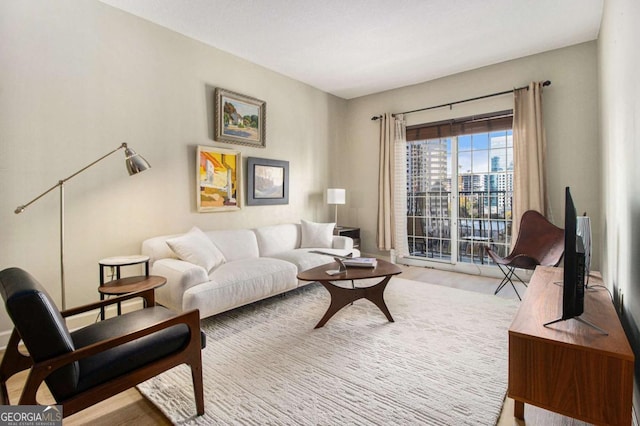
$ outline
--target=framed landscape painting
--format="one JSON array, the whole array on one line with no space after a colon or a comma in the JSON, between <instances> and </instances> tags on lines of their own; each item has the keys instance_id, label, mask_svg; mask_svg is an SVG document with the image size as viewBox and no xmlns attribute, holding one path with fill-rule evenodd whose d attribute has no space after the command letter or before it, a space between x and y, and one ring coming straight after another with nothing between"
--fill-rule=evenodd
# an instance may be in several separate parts
<instances>
[{"instance_id":1,"label":"framed landscape painting","mask_svg":"<svg viewBox=\"0 0 640 426\"><path fill-rule=\"evenodd\" d=\"M224 142L247 145L264 148L266 145L266 102L247 96L219 88L215 88L215 139L220 142Z\"/></svg>"},{"instance_id":2,"label":"framed landscape painting","mask_svg":"<svg viewBox=\"0 0 640 426\"><path fill-rule=\"evenodd\" d=\"M283 161L249 157L247 160L248 179L247 177L247 205L269 205L288 204L289 200L289 161Z\"/></svg>"},{"instance_id":3,"label":"framed landscape painting","mask_svg":"<svg viewBox=\"0 0 640 426\"><path fill-rule=\"evenodd\" d=\"M239 151L221 148L202 146L198 146L196 163L197 173L197 208L199 212L235 211L241 209L241 155Z\"/></svg>"}]
</instances>

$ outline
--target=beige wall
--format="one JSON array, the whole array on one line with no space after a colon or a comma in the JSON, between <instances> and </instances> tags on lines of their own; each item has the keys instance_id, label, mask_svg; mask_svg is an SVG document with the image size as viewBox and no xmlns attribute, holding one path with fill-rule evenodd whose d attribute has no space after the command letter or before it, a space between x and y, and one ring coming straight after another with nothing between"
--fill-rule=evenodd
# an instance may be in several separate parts
<instances>
[{"instance_id":1,"label":"beige wall","mask_svg":"<svg viewBox=\"0 0 640 426\"><path fill-rule=\"evenodd\" d=\"M0 2L0 183L0 268L18 266L27 269L41 281L59 302L58 231L58 192L51 193L17 216L12 210L125 141L153 165L150 171L128 178L122 153L117 153L65 184L67 305L72 306L97 300L98 260L109 256L139 253L141 240L153 235L183 232L196 225L204 229L238 228L307 220L325 221L332 217L332 209L324 204L322 192L331 184L330 169L344 130L345 101L95 1L4 1ZM245 207L239 212L198 214L195 209L195 149L198 144L239 149L245 159L250 156L290 161L290 204L285 206ZM213 139L213 92L214 86L236 91L267 101L267 149L214 143ZM0 308L0 332L11 328L5 310Z\"/></svg>"},{"instance_id":2,"label":"beige wall","mask_svg":"<svg viewBox=\"0 0 640 426\"><path fill-rule=\"evenodd\" d=\"M182 232L194 225L207 229L250 227L308 219L322 221L331 219L333 210L324 204L323 192L328 185L347 187L347 205L339 207L340 223L362 227L364 252L375 253L378 124L369 118L383 112L398 112L509 89L536 80L552 79L553 85L545 91L545 115L549 145L550 195L555 221L560 224L563 212L562 188L571 185L578 208L586 211L601 224L600 155L597 139L596 42L588 43L500 64L401 89L345 101L95 1L0 2L0 98L0 224L0 268L19 265L37 276L59 302L58 231L58 193L49 194L22 214L14 215L13 210L50 186L126 141L154 166L139 176L127 177L121 152L107 159L66 184L66 266L69 307L97 299L98 259L116 255L138 253L141 240L153 235ZM198 144L239 149L242 155L287 160L292 164L289 206L246 207L239 212L199 214L195 210L195 148ZM261 149L213 142L213 89L217 86L267 100L267 149ZM509 108L512 99L508 96L407 116L409 124ZM10 324L3 309L0 313L0 332L9 330ZM600 228L594 229L594 244L599 245Z\"/></svg>"},{"instance_id":3,"label":"beige wall","mask_svg":"<svg viewBox=\"0 0 640 426\"><path fill-rule=\"evenodd\" d=\"M599 59L600 100L601 141L603 148L603 219L601 223L604 236L602 247L603 255L603 272L606 283L613 291L617 303L622 305L621 319L636 355L636 391L634 402L636 410L640 403L638 391L640 348L640 218L640 85L637 80L640 67L640 55L637 48L637 42L640 38L640 28L637 23L640 16L640 3L635 0L607 0L605 4L599 43Z\"/></svg>"},{"instance_id":4,"label":"beige wall","mask_svg":"<svg viewBox=\"0 0 640 426\"><path fill-rule=\"evenodd\" d=\"M401 112L489 94L527 85L531 81L552 80L552 85L544 90L544 115L548 144L548 157L549 194L554 222L563 227L564 201L564 186L570 186L575 203L581 213L586 211L597 224L601 221L600 150L598 140L596 42L590 42L495 65L412 86L355 99L348 101L346 147L341 166L341 180L347 188L349 200L339 213L348 223L362 227L363 251L377 254L376 241L378 136L379 124L370 120L372 116L387 112ZM453 106L406 116L408 125L513 108L512 95L507 95ZM601 230L597 228L593 230L594 244L600 246ZM600 253L594 253L594 268L600 266Z\"/></svg>"}]
</instances>

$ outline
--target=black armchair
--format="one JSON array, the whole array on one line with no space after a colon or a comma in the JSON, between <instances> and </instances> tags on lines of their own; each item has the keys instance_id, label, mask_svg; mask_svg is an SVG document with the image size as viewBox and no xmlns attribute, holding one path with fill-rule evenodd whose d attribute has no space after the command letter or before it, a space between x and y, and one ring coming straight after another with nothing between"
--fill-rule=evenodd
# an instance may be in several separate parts
<instances>
[{"instance_id":1,"label":"black armchair","mask_svg":"<svg viewBox=\"0 0 640 426\"><path fill-rule=\"evenodd\" d=\"M5 302L7 311L15 326L0 367L0 404L10 404L5 381L14 374L26 369L30 370L19 401L20 405L37 405L36 392L44 380L57 403L63 406L63 416L66 417L136 385L180 364L186 363L191 367L197 414L204 415L201 350L205 345L200 331L199 314L197 310L176 314L161 306L156 306L152 289L60 312L43 287L28 273L18 268L11 268L0 271L0 292ZM70 333L64 318L137 297L144 298L147 308L95 323ZM22 355L17 349L21 339L30 356Z\"/></svg>"}]
</instances>

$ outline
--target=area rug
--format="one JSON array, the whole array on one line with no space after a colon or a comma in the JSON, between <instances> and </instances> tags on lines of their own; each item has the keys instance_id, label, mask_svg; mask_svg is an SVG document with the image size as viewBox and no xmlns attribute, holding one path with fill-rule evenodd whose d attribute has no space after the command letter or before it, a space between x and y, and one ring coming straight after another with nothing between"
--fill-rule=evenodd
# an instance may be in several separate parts
<instances>
[{"instance_id":1,"label":"area rug","mask_svg":"<svg viewBox=\"0 0 640 426\"><path fill-rule=\"evenodd\" d=\"M176 424L227 425L409 425L495 425L500 413L507 386L508 328L518 306L517 302L492 296L393 277L385 293L385 300L396 322L389 323L378 308L368 301L360 300L340 311L322 329L312 329L329 306L329 293L316 283L279 296L203 320L202 327L207 336L207 345L203 352L205 416L196 417L190 370L185 366L177 367L138 386L139 390Z\"/></svg>"}]
</instances>

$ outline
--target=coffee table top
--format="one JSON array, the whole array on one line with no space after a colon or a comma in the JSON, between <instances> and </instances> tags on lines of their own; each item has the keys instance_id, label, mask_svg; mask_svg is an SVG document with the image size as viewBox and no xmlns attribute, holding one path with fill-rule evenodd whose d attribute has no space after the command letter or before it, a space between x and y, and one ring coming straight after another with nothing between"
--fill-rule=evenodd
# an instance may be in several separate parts
<instances>
[{"instance_id":1,"label":"coffee table top","mask_svg":"<svg viewBox=\"0 0 640 426\"><path fill-rule=\"evenodd\" d=\"M106 283L100 286L98 290L101 294L116 295L125 294L145 290L154 289L167 283L165 277L151 275L147 276L142 276L136 276L118 279Z\"/></svg>"},{"instance_id":2,"label":"coffee table top","mask_svg":"<svg viewBox=\"0 0 640 426\"><path fill-rule=\"evenodd\" d=\"M328 275L325 271L338 269L339 265L335 262L330 263L323 265L301 272L297 275L298 279L306 281L333 281L354 280L381 277L400 274L403 271L396 265L381 259L377 259L377 266L374 268L348 267L346 272L334 275Z\"/></svg>"}]
</instances>

